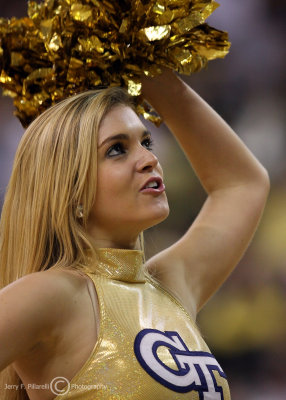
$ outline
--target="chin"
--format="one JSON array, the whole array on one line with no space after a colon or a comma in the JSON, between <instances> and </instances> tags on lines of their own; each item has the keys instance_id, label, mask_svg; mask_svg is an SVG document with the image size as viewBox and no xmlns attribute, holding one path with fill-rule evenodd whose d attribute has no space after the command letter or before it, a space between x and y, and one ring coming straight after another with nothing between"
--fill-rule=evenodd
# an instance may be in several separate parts
<instances>
[{"instance_id":1,"label":"chin","mask_svg":"<svg viewBox=\"0 0 286 400\"><path fill-rule=\"evenodd\" d=\"M146 225L143 230L150 228L162 222L168 217L169 213L169 207L167 206L159 210L156 210L156 212L152 213L154 215L150 215L150 211L148 216L149 217L147 221L146 220Z\"/></svg>"}]
</instances>

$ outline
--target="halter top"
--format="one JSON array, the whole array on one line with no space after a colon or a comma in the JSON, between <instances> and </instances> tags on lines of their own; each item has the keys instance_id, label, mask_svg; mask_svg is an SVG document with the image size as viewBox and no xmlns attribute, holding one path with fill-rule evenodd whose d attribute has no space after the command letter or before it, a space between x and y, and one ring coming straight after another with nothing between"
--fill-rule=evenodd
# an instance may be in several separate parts
<instances>
[{"instance_id":1,"label":"halter top","mask_svg":"<svg viewBox=\"0 0 286 400\"><path fill-rule=\"evenodd\" d=\"M193 320L177 299L159 285L143 268L143 252L136 250L110 249L97 249L96 260L92 259L82 271L93 281L98 298L100 313L100 324L98 340L88 359L80 370L59 394L54 400L149 400L153 399L160 400L230 400L230 394L225 374L202 338Z\"/></svg>"}]
</instances>

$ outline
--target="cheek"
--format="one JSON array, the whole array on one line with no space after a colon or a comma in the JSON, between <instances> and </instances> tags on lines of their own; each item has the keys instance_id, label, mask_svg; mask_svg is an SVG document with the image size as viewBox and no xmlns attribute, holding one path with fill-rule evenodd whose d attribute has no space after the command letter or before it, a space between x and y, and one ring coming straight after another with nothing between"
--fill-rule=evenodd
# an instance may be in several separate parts
<instances>
[{"instance_id":1,"label":"cheek","mask_svg":"<svg viewBox=\"0 0 286 400\"><path fill-rule=\"evenodd\" d=\"M130 188L131 182L131 178L126 170L119 166L117 168L116 166L112 168L103 168L99 169L98 174L97 190L98 196L98 200L100 199L103 201L111 202L115 200L115 195L117 199L124 194L125 194L127 189Z\"/></svg>"}]
</instances>

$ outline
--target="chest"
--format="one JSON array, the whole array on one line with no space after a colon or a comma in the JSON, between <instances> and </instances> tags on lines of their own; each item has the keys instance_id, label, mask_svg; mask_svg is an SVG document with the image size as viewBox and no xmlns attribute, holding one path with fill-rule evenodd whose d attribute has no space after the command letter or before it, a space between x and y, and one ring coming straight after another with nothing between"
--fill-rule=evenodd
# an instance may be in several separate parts
<instances>
[{"instance_id":1,"label":"chest","mask_svg":"<svg viewBox=\"0 0 286 400\"><path fill-rule=\"evenodd\" d=\"M156 393L156 398L161 399L177 400L185 398L191 400L222 400L230 399L228 387L225 374L203 340L194 323L181 306L173 299L152 285L128 284L107 280L95 279L100 309L100 328L98 341L86 363L71 381L72 389L61 400L78 399L82 394L84 399L89 399L95 396L103 400L112 398L136 400L153 399ZM81 391L84 386L86 392Z\"/></svg>"}]
</instances>

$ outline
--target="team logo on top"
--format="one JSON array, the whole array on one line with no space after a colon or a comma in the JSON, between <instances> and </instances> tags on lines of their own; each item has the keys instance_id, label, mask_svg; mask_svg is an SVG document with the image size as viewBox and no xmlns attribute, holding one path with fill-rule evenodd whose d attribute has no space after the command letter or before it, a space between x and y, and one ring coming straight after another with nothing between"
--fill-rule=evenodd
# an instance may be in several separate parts
<instances>
[{"instance_id":1,"label":"team logo on top","mask_svg":"<svg viewBox=\"0 0 286 400\"><path fill-rule=\"evenodd\" d=\"M176 392L185 393L193 390L198 392L200 400L224 400L223 389L217 383L215 378L214 371L217 371L221 377L226 378L226 376L213 355L207 352L199 351L189 351L186 345L178 333L174 331L167 331L163 332L155 329L144 329L137 334L134 344L134 351L138 361L145 371L157 381L168 388ZM173 359L177 366L177 369L173 369L163 363L157 355L157 351L160 346L167 347Z\"/></svg>"}]
</instances>

